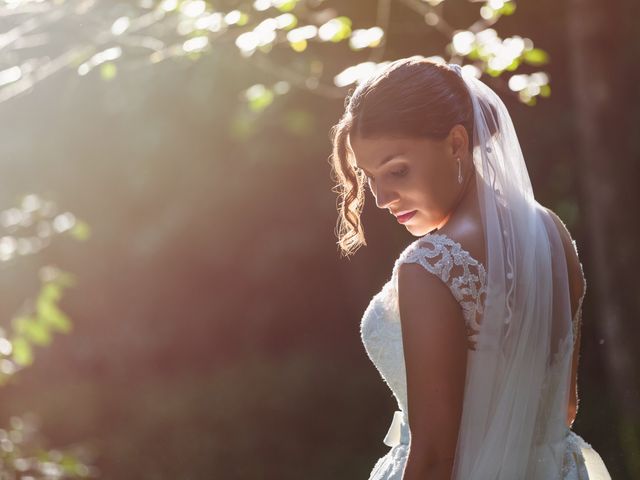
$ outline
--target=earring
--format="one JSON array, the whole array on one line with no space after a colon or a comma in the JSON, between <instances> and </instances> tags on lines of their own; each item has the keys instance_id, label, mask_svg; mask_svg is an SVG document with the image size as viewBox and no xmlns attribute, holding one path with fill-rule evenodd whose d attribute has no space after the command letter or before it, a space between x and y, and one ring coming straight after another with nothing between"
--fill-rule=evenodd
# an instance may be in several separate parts
<instances>
[{"instance_id":1,"label":"earring","mask_svg":"<svg viewBox=\"0 0 640 480\"><path fill-rule=\"evenodd\" d=\"M457 179L460 184L463 182L463 179L461 171L461 161L459 157L457 158L458 166L458 175Z\"/></svg>"}]
</instances>

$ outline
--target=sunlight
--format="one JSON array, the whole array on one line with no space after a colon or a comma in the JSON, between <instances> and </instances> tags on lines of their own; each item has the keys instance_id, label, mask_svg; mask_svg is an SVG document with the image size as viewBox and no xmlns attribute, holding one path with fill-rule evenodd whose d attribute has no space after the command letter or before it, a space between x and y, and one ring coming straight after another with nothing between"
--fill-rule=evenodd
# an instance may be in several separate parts
<instances>
[{"instance_id":1,"label":"sunlight","mask_svg":"<svg viewBox=\"0 0 640 480\"><path fill-rule=\"evenodd\" d=\"M112 25L111 29L111 33L116 36L120 35L127 31L130 25L130 19L126 16L117 18Z\"/></svg>"},{"instance_id":2,"label":"sunlight","mask_svg":"<svg viewBox=\"0 0 640 480\"><path fill-rule=\"evenodd\" d=\"M271 6L271 1L269 0L256 0L253 4L253 8L257 11L264 11L270 8Z\"/></svg>"},{"instance_id":3,"label":"sunlight","mask_svg":"<svg viewBox=\"0 0 640 480\"><path fill-rule=\"evenodd\" d=\"M283 13L275 18L279 29L286 29L294 27L297 23L297 18L293 14L289 13Z\"/></svg>"},{"instance_id":4,"label":"sunlight","mask_svg":"<svg viewBox=\"0 0 640 480\"><path fill-rule=\"evenodd\" d=\"M242 12L238 10L233 10L229 12L224 16L224 21L229 25L233 25L237 23L241 20L242 16Z\"/></svg>"},{"instance_id":5,"label":"sunlight","mask_svg":"<svg viewBox=\"0 0 640 480\"><path fill-rule=\"evenodd\" d=\"M367 29L362 29L354 30L349 41L351 48L357 50L369 47L374 47L378 45L384 35L383 30L379 27L374 27Z\"/></svg>"},{"instance_id":6,"label":"sunlight","mask_svg":"<svg viewBox=\"0 0 640 480\"><path fill-rule=\"evenodd\" d=\"M203 30L207 29L212 32L217 32L221 30L223 26L223 18L222 14L218 12L214 12L209 15L202 16L197 19L195 23L195 28Z\"/></svg>"},{"instance_id":7,"label":"sunlight","mask_svg":"<svg viewBox=\"0 0 640 480\"><path fill-rule=\"evenodd\" d=\"M336 86L343 87L357 82L371 75L376 71L386 66L389 62L376 63L374 62L364 62L347 68L334 77L334 83Z\"/></svg>"},{"instance_id":8,"label":"sunlight","mask_svg":"<svg viewBox=\"0 0 640 480\"><path fill-rule=\"evenodd\" d=\"M190 0L185 2L180 5L180 12L187 16L194 18L199 16L206 11L206 3L202 0Z\"/></svg>"},{"instance_id":9,"label":"sunlight","mask_svg":"<svg viewBox=\"0 0 640 480\"><path fill-rule=\"evenodd\" d=\"M120 46L116 46L104 50L92 56L88 61L83 63L79 66L77 71L79 75L83 76L87 74L95 67L105 62L114 60L118 58L122 55L122 50Z\"/></svg>"},{"instance_id":10,"label":"sunlight","mask_svg":"<svg viewBox=\"0 0 640 480\"><path fill-rule=\"evenodd\" d=\"M177 0L164 0L161 4L161 9L162 9L167 12L171 12L177 8L178 4Z\"/></svg>"},{"instance_id":11,"label":"sunlight","mask_svg":"<svg viewBox=\"0 0 640 480\"><path fill-rule=\"evenodd\" d=\"M307 25L302 27L296 28L292 30L287 33L287 40L292 43L295 43L310 39L316 36L318 32L318 28L313 25Z\"/></svg>"},{"instance_id":12,"label":"sunlight","mask_svg":"<svg viewBox=\"0 0 640 480\"><path fill-rule=\"evenodd\" d=\"M18 66L13 66L0 72L0 86L19 80L22 76L22 69Z\"/></svg>"},{"instance_id":13,"label":"sunlight","mask_svg":"<svg viewBox=\"0 0 640 480\"><path fill-rule=\"evenodd\" d=\"M240 49L243 54L248 55L253 53L257 47L259 43L259 39L257 35L253 32L245 32L237 37L235 41L235 45Z\"/></svg>"},{"instance_id":14,"label":"sunlight","mask_svg":"<svg viewBox=\"0 0 640 480\"><path fill-rule=\"evenodd\" d=\"M473 48L476 36L472 32L468 31L460 31L453 35L452 45L456 53L462 55L466 55L470 53Z\"/></svg>"},{"instance_id":15,"label":"sunlight","mask_svg":"<svg viewBox=\"0 0 640 480\"><path fill-rule=\"evenodd\" d=\"M3 356L8 356L11 354L12 350L12 344L5 338L0 338L0 354L5 355Z\"/></svg>"},{"instance_id":16,"label":"sunlight","mask_svg":"<svg viewBox=\"0 0 640 480\"><path fill-rule=\"evenodd\" d=\"M183 43L183 50L186 52L190 52L201 51L209 45L209 40L207 36L198 36L188 40Z\"/></svg>"}]
</instances>

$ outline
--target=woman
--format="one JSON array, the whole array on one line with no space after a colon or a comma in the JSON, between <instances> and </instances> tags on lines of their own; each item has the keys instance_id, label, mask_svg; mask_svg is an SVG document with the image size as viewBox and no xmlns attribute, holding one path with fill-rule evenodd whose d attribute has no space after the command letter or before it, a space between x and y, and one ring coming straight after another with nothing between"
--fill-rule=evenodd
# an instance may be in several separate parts
<instances>
[{"instance_id":1,"label":"woman","mask_svg":"<svg viewBox=\"0 0 640 480\"><path fill-rule=\"evenodd\" d=\"M397 399L398 407L384 442L392 448L374 466L369 480L418 480L611 479L598 453L570 429L577 411L577 377L581 306L586 286L574 242L558 217L535 201L515 130L504 104L489 87L456 65L439 64L419 56L395 61L359 85L347 100L344 115L332 129L333 151L331 160L340 200L338 229L339 245L346 256L365 243L360 217L367 183L379 208L387 210L417 238L397 258L389 281L372 300L362 317L361 332L366 351Z\"/></svg>"}]
</instances>

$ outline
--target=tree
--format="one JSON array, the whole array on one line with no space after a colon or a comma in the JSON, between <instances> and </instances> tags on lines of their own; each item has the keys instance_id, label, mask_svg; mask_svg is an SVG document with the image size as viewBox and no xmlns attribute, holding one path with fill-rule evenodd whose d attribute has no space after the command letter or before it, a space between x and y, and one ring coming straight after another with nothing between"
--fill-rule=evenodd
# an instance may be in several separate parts
<instances>
[{"instance_id":1,"label":"tree","mask_svg":"<svg viewBox=\"0 0 640 480\"><path fill-rule=\"evenodd\" d=\"M625 312L632 312L632 318L637 318L639 311L631 293L637 291L637 261L632 254L623 259L624 252L635 251L634 231L630 227L627 212L619 208L627 202L637 203L637 188L628 189L628 178L638 179L625 170L632 164L624 126L629 122L630 110L624 106L629 92L625 80L628 75L622 70L623 60L611 52L622 52L622 37L619 29L621 9L620 3L605 4L591 0L572 0L568 31L572 52L572 69L580 149L578 174L581 182L590 250L595 272L589 277L597 299L596 313L598 320L597 327L605 341L605 354L607 370L618 404L620 443L625 451L626 466L634 479L640 476L640 461L636 453L640 447L640 399L638 393L638 376L633 356L632 336L626 331L633 327L630 321L625 321ZM620 288L622 284L630 288Z\"/></svg>"}]
</instances>

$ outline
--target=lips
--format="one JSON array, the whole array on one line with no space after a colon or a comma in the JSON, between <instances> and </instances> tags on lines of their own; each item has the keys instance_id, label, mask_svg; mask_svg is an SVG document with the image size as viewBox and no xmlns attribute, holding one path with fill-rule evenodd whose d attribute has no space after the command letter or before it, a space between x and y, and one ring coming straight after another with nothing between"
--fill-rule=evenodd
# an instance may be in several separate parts
<instances>
[{"instance_id":1,"label":"lips","mask_svg":"<svg viewBox=\"0 0 640 480\"><path fill-rule=\"evenodd\" d=\"M404 223L406 222L414 216L417 211L415 210L399 215L395 215L398 222L400 223Z\"/></svg>"}]
</instances>

